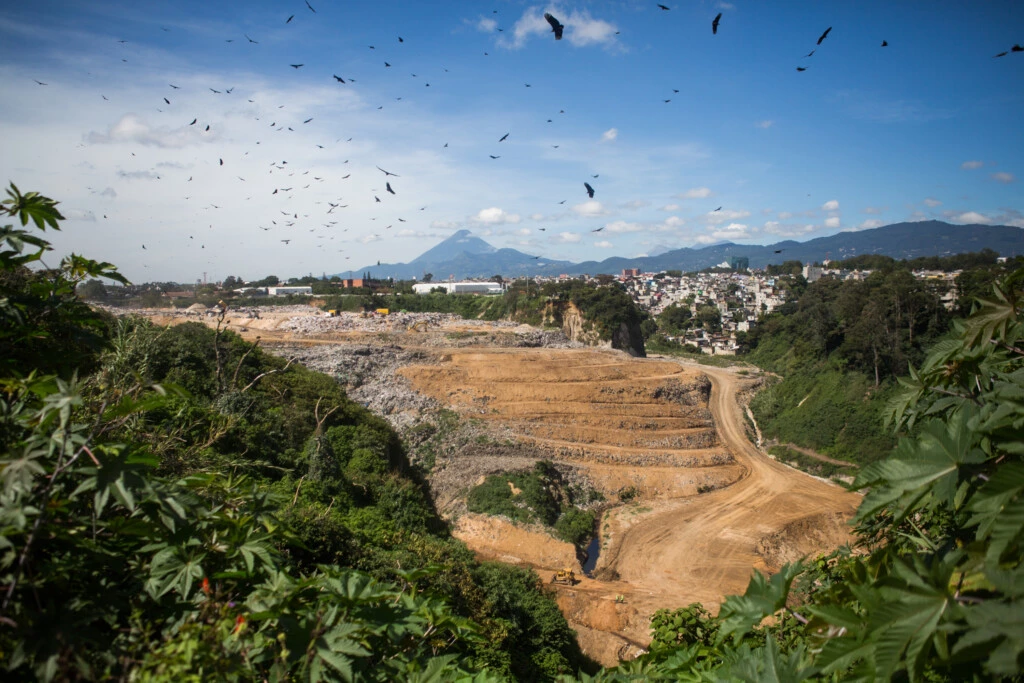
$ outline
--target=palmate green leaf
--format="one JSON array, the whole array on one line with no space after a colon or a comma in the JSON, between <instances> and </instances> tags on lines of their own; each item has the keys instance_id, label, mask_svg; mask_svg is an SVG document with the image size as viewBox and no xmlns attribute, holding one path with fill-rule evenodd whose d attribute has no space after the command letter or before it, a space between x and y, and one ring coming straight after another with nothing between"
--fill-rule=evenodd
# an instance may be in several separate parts
<instances>
[{"instance_id":1,"label":"palmate green leaf","mask_svg":"<svg viewBox=\"0 0 1024 683\"><path fill-rule=\"evenodd\" d=\"M930 497L954 507L960 479L960 466L985 462L987 455L976 445L977 437L967 425L976 412L966 408L957 412L946 422L931 420L925 424L919 437L915 439L903 438L889 457L865 467L852 484L854 489L870 488L858 510L857 521L864 521L888 506L893 506L894 524L898 523Z\"/></svg>"},{"instance_id":2,"label":"palmate green leaf","mask_svg":"<svg viewBox=\"0 0 1024 683\"><path fill-rule=\"evenodd\" d=\"M970 653L988 653L984 666L986 671L996 676L1017 676L1024 668L1024 605L1019 602L1005 603L990 601L965 609L965 618L970 628L959 640L953 650L954 656Z\"/></svg>"},{"instance_id":3,"label":"palmate green leaf","mask_svg":"<svg viewBox=\"0 0 1024 683\"><path fill-rule=\"evenodd\" d=\"M989 563L997 564L1000 558L1011 544L1019 541L1024 533L1024 473L1024 463L1012 462L1003 464L992 474L988 482L973 496L968 508L973 514L969 521L969 525L978 527L977 536L978 540L991 539L986 553Z\"/></svg>"},{"instance_id":4,"label":"palmate green leaf","mask_svg":"<svg viewBox=\"0 0 1024 683\"><path fill-rule=\"evenodd\" d=\"M773 614L784 607L793 581L803 570L802 562L786 564L786 565L769 579L760 572L756 572L751 578L744 596L728 596L720 608L719 617L721 621L720 636L721 640L732 634L735 643L739 643L743 636L766 617Z\"/></svg>"},{"instance_id":5,"label":"palmate green leaf","mask_svg":"<svg viewBox=\"0 0 1024 683\"><path fill-rule=\"evenodd\" d=\"M987 346L993 338L1005 339L1009 328L1017 323L1016 301L1014 296L1012 287L1005 289L997 284L994 288L995 300L979 300L980 307L974 312L966 322L966 331L964 341L967 346Z\"/></svg>"},{"instance_id":6,"label":"palmate green leaf","mask_svg":"<svg viewBox=\"0 0 1024 683\"><path fill-rule=\"evenodd\" d=\"M750 649L747 644L727 656L724 669L719 676L719 680L739 680L748 683L795 683L814 677L818 671L807 663L803 647L797 647L783 656L773 638L769 635L763 648Z\"/></svg>"},{"instance_id":7,"label":"palmate green leaf","mask_svg":"<svg viewBox=\"0 0 1024 683\"><path fill-rule=\"evenodd\" d=\"M36 192L30 192L23 195L14 184L10 182L10 186L7 190L8 199L1 201L0 205L11 215L17 216L24 227L31 219L38 229L43 230L48 226L55 230L59 230L58 220L65 220L56 207L59 202L43 196Z\"/></svg>"},{"instance_id":8,"label":"palmate green leaf","mask_svg":"<svg viewBox=\"0 0 1024 683\"><path fill-rule=\"evenodd\" d=\"M251 574L254 568L254 560L257 556L266 566L272 568L275 566L270 550L270 543L271 537L265 534L250 537L245 544L239 546L238 550L243 556L248 572Z\"/></svg>"}]
</instances>

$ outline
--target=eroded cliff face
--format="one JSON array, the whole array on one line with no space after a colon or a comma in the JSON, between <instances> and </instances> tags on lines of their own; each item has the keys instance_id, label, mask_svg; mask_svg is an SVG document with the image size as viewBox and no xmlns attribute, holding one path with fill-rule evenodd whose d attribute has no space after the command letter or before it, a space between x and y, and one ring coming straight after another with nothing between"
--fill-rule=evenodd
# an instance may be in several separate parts
<instances>
[{"instance_id":1,"label":"eroded cliff face","mask_svg":"<svg viewBox=\"0 0 1024 683\"><path fill-rule=\"evenodd\" d=\"M592 346L611 348L625 351L633 356L646 357L642 334L638 326L632 326L622 323L612 333L610 339L602 339L597 325L592 321L587 320L582 311L573 302L552 302L547 305L544 312L544 325L559 325L569 339Z\"/></svg>"}]
</instances>

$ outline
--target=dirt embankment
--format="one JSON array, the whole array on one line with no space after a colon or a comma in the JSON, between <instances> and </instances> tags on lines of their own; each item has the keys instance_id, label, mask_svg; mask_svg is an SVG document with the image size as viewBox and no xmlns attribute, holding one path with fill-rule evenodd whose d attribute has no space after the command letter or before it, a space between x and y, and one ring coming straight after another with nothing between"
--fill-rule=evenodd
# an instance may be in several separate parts
<instances>
[{"instance_id":1,"label":"dirt embankment","mask_svg":"<svg viewBox=\"0 0 1024 683\"><path fill-rule=\"evenodd\" d=\"M552 459L567 480L599 490L613 507L601 518L601 554L594 575L573 586L557 586L557 599L587 653L606 665L636 655L649 641L649 619L656 610L700 602L714 610L726 594L742 592L753 569L772 571L796 557L832 549L848 539L847 521L860 497L767 458L749 442L737 395L751 384L730 370L632 358L616 351L557 347L574 346L562 333L441 319L414 329L395 325L396 320L336 319L294 320L298 312L261 313L260 319L233 317L228 326L252 341L257 335L277 353L293 357L342 381L352 397L388 418L405 436L413 457L431 459L430 483L439 509L455 521L454 532L482 557L531 566L546 580L563 565L577 568L575 548L534 527L516 526L502 519L465 514L464 495L487 474L531 467L539 459ZM440 431L445 410L459 414L458 427L447 437ZM191 319L215 325L211 317L156 317L157 322L173 324Z\"/></svg>"}]
</instances>

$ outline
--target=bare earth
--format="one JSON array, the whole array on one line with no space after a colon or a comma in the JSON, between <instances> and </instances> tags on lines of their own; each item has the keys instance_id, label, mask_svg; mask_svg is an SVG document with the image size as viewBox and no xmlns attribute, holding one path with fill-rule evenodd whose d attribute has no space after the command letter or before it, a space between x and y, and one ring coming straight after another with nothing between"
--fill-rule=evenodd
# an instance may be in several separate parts
<instances>
[{"instance_id":1,"label":"bare earth","mask_svg":"<svg viewBox=\"0 0 1024 683\"><path fill-rule=\"evenodd\" d=\"M778 463L756 450L747 438L735 395L742 381L731 370L683 365L671 361L643 360L608 351L527 349L505 350L466 349L450 353L440 365L407 368L401 371L419 389L466 415L502 422L525 440L546 442L556 462L567 461L588 470L589 478L611 495L628 483L640 492L634 502L608 510L601 525L602 552L594 575L606 580L583 579L576 587L558 586L558 603L579 633L584 650L604 664L632 655L649 642L649 618L656 610L700 602L714 609L727 594L743 592L753 569L772 571L801 556L830 550L849 540L846 524L860 497ZM530 565L546 578L571 556L571 545L562 555L552 552L550 536L536 531L533 545L523 538L531 532L494 520L481 532L478 521L460 521L454 533L483 557ZM704 375L712 381L709 404L688 406L652 398L652 390L673 380L687 386ZM715 489L697 495L698 487Z\"/></svg>"},{"instance_id":2,"label":"bare earth","mask_svg":"<svg viewBox=\"0 0 1024 683\"><path fill-rule=\"evenodd\" d=\"M542 455L603 493L611 503L600 523L601 554L592 578L585 577L573 587L557 585L557 600L586 653L606 666L637 655L649 642L649 620L654 611L700 602L714 611L726 594L742 593L754 569L771 572L804 555L830 551L850 540L846 525L861 497L772 460L749 443L737 397L751 382L730 370L685 364L668 359L635 359L617 351L576 348L521 348L558 345L547 333L507 324L443 319L429 313L367 321L347 316L325 320L308 311L260 310L260 320L234 313L227 326L252 341L259 335L265 344L291 343L343 350L359 343L376 349L415 349L431 359L429 364L402 367L382 381L407 385L424 397L474 419L518 445L486 446L437 465L430 479L440 511L453 519L453 533L483 558L534 567L546 582L555 570L568 565L581 574L574 547L552 537L541 528L513 525L503 519L465 513L461 498L483 473L523 468ZM154 310L147 314L159 324L176 324L192 318L213 326L212 317L173 315ZM426 315L431 327L423 333L406 327Z\"/></svg>"}]
</instances>

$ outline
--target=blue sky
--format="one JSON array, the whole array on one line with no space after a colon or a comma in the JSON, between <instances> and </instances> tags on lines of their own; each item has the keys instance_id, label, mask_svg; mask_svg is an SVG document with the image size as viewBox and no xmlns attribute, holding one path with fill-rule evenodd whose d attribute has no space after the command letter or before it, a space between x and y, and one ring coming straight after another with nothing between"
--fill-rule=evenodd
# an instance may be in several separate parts
<instances>
[{"instance_id":1,"label":"blue sky","mask_svg":"<svg viewBox=\"0 0 1024 683\"><path fill-rule=\"evenodd\" d=\"M650 2L340 2L289 0L270 2L37 2L8 6L0 18L0 179L59 198L69 222L54 240L58 248L114 262L133 280L282 276L339 272L377 261L408 261L459 229L467 228L497 246L574 262L718 242L768 243L924 219L1023 226L1024 52L993 58L1024 39L1024 2L667 2L669 12ZM564 40L557 42L541 15L548 10L566 25ZM722 12L718 36L711 33L711 19Z\"/></svg>"}]
</instances>

